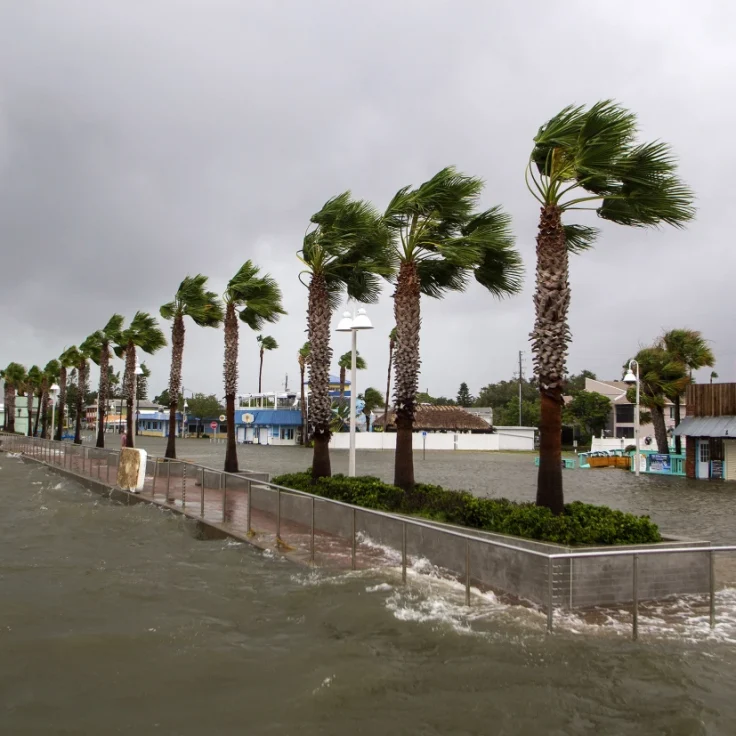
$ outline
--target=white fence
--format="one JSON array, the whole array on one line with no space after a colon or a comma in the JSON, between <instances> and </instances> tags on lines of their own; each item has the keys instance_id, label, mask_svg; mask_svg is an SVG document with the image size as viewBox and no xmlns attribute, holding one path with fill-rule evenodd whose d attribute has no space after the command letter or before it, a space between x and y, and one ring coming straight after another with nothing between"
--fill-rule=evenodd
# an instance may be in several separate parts
<instances>
[{"instance_id":1,"label":"white fence","mask_svg":"<svg viewBox=\"0 0 736 736\"><path fill-rule=\"evenodd\" d=\"M632 438L599 438L593 437L591 441L591 451L622 450L629 446L633 446L636 441ZM657 450L656 442L652 440L651 444L647 445L643 436L640 439L641 446L640 447L641 450ZM670 439L670 447L674 450L674 442ZM685 439L683 436L681 445L685 448Z\"/></svg>"},{"instance_id":2,"label":"white fence","mask_svg":"<svg viewBox=\"0 0 736 736\"><path fill-rule=\"evenodd\" d=\"M426 449L443 451L452 450L498 451L509 450L534 450L534 428L526 427L501 427L493 434L445 433L427 433L426 437L420 432L413 432L413 449L418 450ZM371 432L358 432L356 436L356 450L395 450L397 433ZM349 433L344 433L333 434L330 444L330 449L349 449Z\"/></svg>"}]
</instances>

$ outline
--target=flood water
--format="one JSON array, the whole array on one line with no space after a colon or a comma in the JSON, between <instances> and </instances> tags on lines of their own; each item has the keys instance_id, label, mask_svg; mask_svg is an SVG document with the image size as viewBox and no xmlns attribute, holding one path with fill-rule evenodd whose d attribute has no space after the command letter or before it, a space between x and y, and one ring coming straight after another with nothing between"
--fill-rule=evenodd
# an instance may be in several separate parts
<instances>
[{"instance_id":1,"label":"flood water","mask_svg":"<svg viewBox=\"0 0 736 736\"><path fill-rule=\"evenodd\" d=\"M438 577L413 575L405 588L391 571L349 573L313 572L241 544L197 540L187 521L150 506L118 506L39 466L0 453L0 597L0 734L213 734L372 734L467 735L730 736L736 731L736 635L733 627L719 627L713 636L687 637L647 631L639 643L630 642L626 628L570 626L548 637L541 613L497 603L492 596L474 596L473 607L464 608L462 590Z\"/></svg>"}]
</instances>

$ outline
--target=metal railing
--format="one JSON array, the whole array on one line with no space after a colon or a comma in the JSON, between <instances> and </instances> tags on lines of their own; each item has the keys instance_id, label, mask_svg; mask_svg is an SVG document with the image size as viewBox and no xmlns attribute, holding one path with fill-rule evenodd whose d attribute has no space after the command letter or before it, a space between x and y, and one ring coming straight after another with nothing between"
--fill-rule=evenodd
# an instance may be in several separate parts
<instances>
[{"instance_id":1,"label":"metal railing","mask_svg":"<svg viewBox=\"0 0 736 736\"><path fill-rule=\"evenodd\" d=\"M722 584L736 584L736 545L659 546L647 548L559 551L561 547L429 522L362 507L273 484L267 474L250 471L234 474L185 461L148 456L141 498L223 529L226 533L287 554L305 564L354 569L401 566L401 577L405 583L410 559L425 558L463 584L466 604L470 605L472 587L509 594L514 600L530 601L546 612L548 632L553 630L555 610L607 606L618 612L630 606L633 639L638 639L640 608L648 601L684 594L707 606L710 628L716 625L717 556L728 556L729 565L722 572ZM1 433L3 449L20 452L46 464L114 487L121 451Z\"/></svg>"}]
</instances>

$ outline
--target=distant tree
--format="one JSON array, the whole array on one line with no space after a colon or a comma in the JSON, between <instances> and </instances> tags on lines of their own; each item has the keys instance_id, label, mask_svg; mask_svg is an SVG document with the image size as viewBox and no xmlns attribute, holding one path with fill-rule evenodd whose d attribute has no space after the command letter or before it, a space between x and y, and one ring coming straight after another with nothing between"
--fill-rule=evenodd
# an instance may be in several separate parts
<instances>
[{"instance_id":1,"label":"distant tree","mask_svg":"<svg viewBox=\"0 0 736 736\"><path fill-rule=\"evenodd\" d=\"M302 416L302 433L300 441L302 445L306 445L308 434L308 424L307 407L305 391L306 369L309 362L310 354L311 350L309 340L299 349L297 356L300 375L300 404Z\"/></svg>"},{"instance_id":2,"label":"distant tree","mask_svg":"<svg viewBox=\"0 0 736 736\"><path fill-rule=\"evenodd\" d=\"M511 401L516 399L518 408L518 404L519 384L518 380L504 380L493 384L489 384L481 389L475 402L475 406L482 407L492 407L494 411L501 409ZM522 379L522 401L533 401L539 394L537 383L532 379Z\"/></svg>"},{"instance_id":3,"label":"distant tree","mask_svg":"<svg viewBox=\"0 0 736 736\"><path fill-rule=\"evenodd\" d=\"M169 392L169 388L166 388L158 395L154 397L153 402L161 406L165 406L168 408L171 404ZM177 404L177 411L181 411L183 408L183 397L180 392Z\"/></svg>"},{"instance_id":4,"label":"distant tree","mask_svg":"<svg viewBox=\"0 0 736 736\"><path fill-rule=\"evenodd\" d=\"M575 394L585 390L585 378L593 379L597 378L596 374L591 371L583 369L579 374L573 374L568 376L565 385L565 392L569 395L574 396Z\"/></svg>"},{"instance_id":5,"label":"distant tree","mask_svg":"<svg viewBox=\"0 0 736 736\"><path fill-rule=\"evenodd\" d=\"M277 342L273 337L260 334L256 337L259 348L259 356L260 360L259 365L259 371L258 390L260 394L262 391L262 378L264 358L265 352L275 350L279 347Z\"/></svg>"},{"instance_id":6,"label":"distant tree","mask_svg":"<svg viewBox=\"0 0 736 736\"><path fill-rule=\"evenodd\" d=\"M519 422L519 403L518 394L499 409L494 408L493 415L493 422L495 426L518 426ZM522 405L521 418L522 426L533 427L539 427L541 405L540 398L536 397L532 400L523 400Z\"/></svg>"},{"instance_id":7,"label":"distant tree","mask_svg":"<svg viewBox=\"0 0 736 736\"><path fill-rule=\"evenodd\" d=\"M341 356L338 362L340 371L339 374L340 383L339 394L339 401L342 405L344 398L346 382L346 371L352 367L352 351L348 351ZM359 352L356 351L356 370L364 370L368 367L366 361L360 356Z\"/></svg>"},{"instance_id":8,"label":"distant tree","mask_svg":"<svg viewBox=\"0 0 736 736\"><path fill-rule=\"evenodd\" d=\"M139 401L146 401L148 398L148 379L150 378L151 372L143 361L140 365L142 372L138 377L136 384L136 399Z\"/></svg>"},{"instance_id":9,"label":"distant tree","mask_svg":"<svg viewBox=\"0 0 736 736\"><path fill-rule=\"evenodd\" d=\"M53 359L48 362L44 368L42 382L42 424L41 437L44 439L51 438L53 433L49 429L49 412L51 404L50 386L59 381L60 365L59 360Z\"/></svg>"},{"instance_id":10,"label":"distant tree","mask_svg":"<svg viewBox=\"0 0 736 736\"><path fill-rule=\"evenodd\" d=\"M421 392L421 391L416 394L416 404L427 404L435 406L456 405L455 400L443 396L435 397L426 392Z\"/></svg>"},{"instance_id":11,"label":"distant tree","mask_svg":"<svg viewBox=\"0 0 736 736\"><path fill-rule=\"evenodd\" d=\"M396 327L393 327L389 334L389 356L387 378L387 385L385 397L383 424L384 428L386 427L390 398L390 392L392 372L393 360L396 343Z\"/></svg>"},{"instance_id":12,"label":"distant tree","mask_svg":"<svg viewBox=\"0 0 736 736\"><path fill-rule=\"evenodd\" d=\"M711 371L710 376L710 384L712 384L714 379L715 379L719 378L719 374L715 371Z\"/></svg>"},{"instance_id":13,"label":"distant tree","mask_svg":"<svg viewBox=\"0 0 736 736\"><path fill-rule=\"evenodd\" d=\"M359 398L363 399L365 405L364 406L363 412L366 418L366 432L370 432L371 428L371 414L373 412L384 404L384 398L380 391L369 386Z\"/></svg>"},{"instance_id":14,"label":"distant tree","mask_svg":"<svg viewBox=\"0 0 736 736\"><path fill-rule=\"evenodd\" d=\"M15 433L15 403L17 392L23 386L26 379L26 370L24 366L16 362L10 362L2 373L5 383L5 427L10 433Z\"/></svg>"},{"instance_id":15,"label":"distant tree","mask_svg":"<svg viewBox=\"0 0 736 736\"><path fill-rule=\"evenodd\" d=\"M25 386L26 390L27 409L28 417L28 436L35 436L35 432L34 425L32 420L34 407L33 406L36 392L40 390L42 377L40 368L36 365L32 365L27 374Z\"/></svg>"},{"instance_id":16,"label":"distant tree","mask_svg":"<svg viewBox=\"0 0 736 736\"><path fill-rule=\"evenodd\" d=\"M572 400L566 405L564 413L566 419L582 429L586 435L591 436L601 433L608 423L611 412L612 404L609 398L601 394L594 392L579 391L574 396Z\"/></svg>"},{"instance_id":17,"label":"distant tree","mask_svg":"<svg viewBox=\"0 0 736 736\"><path fill-rule=\"evenodd\" d=\"M470 393L467 383L462 382L459 389L457 396L457 404L462 407L468 407L472 406L475 400L473 396Z\"/></svg>"}]
</instances>

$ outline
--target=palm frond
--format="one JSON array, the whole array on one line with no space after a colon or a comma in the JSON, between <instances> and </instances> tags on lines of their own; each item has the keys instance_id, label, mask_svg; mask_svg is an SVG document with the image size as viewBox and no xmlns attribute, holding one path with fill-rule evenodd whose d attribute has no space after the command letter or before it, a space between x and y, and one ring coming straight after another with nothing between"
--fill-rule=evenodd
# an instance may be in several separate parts
<instances>
[{"instance_id":1,"label":"palm frond","mask_svg":"<svg viewBox=\"0 0 736 736\"><path fill-rule=\"evenodd\" d=\"M578 254L592 248L600 232L598 228L574 224L564 225L567 250L571 253Z\"/></svg>"},{"instance_id":2,"label":"palm frond","mask_svg":"<svg viewBox=\"0 0 736 736\"><path fill-rule=\"evenodd\" d=\"M442 298L447 291L463 292L466 288L469 280L468 271L443 259L425 259L417 262L417 271L420 283L421 293L432 298Z\"/></svg>"}]
</instances>

